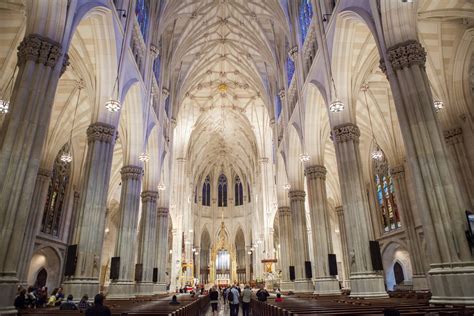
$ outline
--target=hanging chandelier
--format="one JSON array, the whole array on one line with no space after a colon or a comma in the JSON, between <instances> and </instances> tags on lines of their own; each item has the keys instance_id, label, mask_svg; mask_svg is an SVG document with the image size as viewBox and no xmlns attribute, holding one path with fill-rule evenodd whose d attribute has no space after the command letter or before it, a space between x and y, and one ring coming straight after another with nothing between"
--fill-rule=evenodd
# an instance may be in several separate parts
<instances>
[{"instance_id":1,"label":"hanging chandelier","mask_svg":"<svg viewBox=\"0 0 474 316\"><path fill-rule=\"evenodd\" d=\"M66 151L61 154L60 160L66 163L68 163L72 162L73 158L71 153L72 141L72 135L74 128L78 105L79 105L80 97L81 92L84 86L82 79L78 82L77 88L78 86L78 94L75 109L74 111L73 122L70 133L67 149Z\"/></svg>"},{"instance_id":2,"label":"hanging chandelier","mask_svg":"<svg viewBox=\"0 0 474 316\"><path fill-rule=\"evenodd\" d=\"M365 102L366 104L369 121L372 137L373 141L375 144L375 148L371 153L371 158L374 160L379 160L383 158L383 153L378 144L375 137L372 124L371 117L368 104L367 97L366 93L370 86L366 83L362 85L361 90L363 91L364 95Z\"/></svg>"},{"instance_id":3,"label":"hanging chandelier","mask_svg":"<svg viewBox=\"0 0 474 316\"><path fill-rule=\"evenodd\" d=\"M337 99L336 99L330 103L329 107L329 111L335 113L337 113L343 111L345 107L343 102Z\"/></svg>"},{"instance_id":4,"label":"hanging chandelier","mask_svg":"<svg viewBox=\"0 0 474 316\"><path fill-rule=\"evenodd\" d=\"M383 157L383 153L378 146L378 144L376 148L371 154L371 158L374 160L381 160Z\"/></svg>"},{"instance_id":5,"label":"hanging chandelier","mask_svg":"<svg viewBox=\"0 0 474 316\"><path fill-rule=\"evenodd\" d=\"M17 68L16 66L8 82L4 92L0 97L0 114L6 114L9 112L9 108L14 86L14 80Z\"/></svg>"},{"instance_id":6,"label":"hanging chandelier","mask_svg":"<svg viewBox=\"0 0 474 316\"><path fill-rule=\"evenodd\" d=\"M150 159L150 157L148 153L146 152L142 152L138 157L139 160L145 163L149 161Z\"/></svg>"},{"instance_id":7,"label":"hanging chandelier","mask_svg":"<svg viewBox=\"0 0 474 316\"><path fill-rule=\"evenodd\" d=\"M310 160L310 156L307 154L301 154L300 157L300 161L304 163L304 162L308 162Z\"/></svg>"},{"instance_id":8,"label":"hanging chandelier","mask_svg":"<svg viewBox=\"0 0 474 316\"><path fill-rule=\"evenodd\" d=\"M292 189L291 188L291 185L289 184L285 184L284 186L283 184L283 189L288 190Z\"/></svg>"},{"instance_id":9,"label":"hanging chandelier","mask_svg":"<svg viewBox=\"0 0 474 316\"><path fill-rule=\"evenodd\" d=\"M163 191L166 190L166 186L161 180L159 184L158 184L157 188L159 191Z\"/></svg>"},{"instance_id":10,"label":"hanging chandelier","mask_svg":"<svg viewBox=\"0 0 474 316\"><path fill-rule=\"evenodd\" d=\"M439 112L440 110L444 108L444 104L443 101L439 100L434 100L433 104L435 109L435 112Z\"/></svg>"}]
</instances>

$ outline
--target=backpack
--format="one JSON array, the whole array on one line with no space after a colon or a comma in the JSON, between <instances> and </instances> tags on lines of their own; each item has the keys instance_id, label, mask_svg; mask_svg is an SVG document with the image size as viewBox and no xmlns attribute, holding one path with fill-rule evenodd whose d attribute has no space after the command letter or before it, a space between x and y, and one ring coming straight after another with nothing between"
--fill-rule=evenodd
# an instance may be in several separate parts
<instances>
[{"instance_id":1,"label":"backpack","mask_svg":"<svg viewBox=\"0 0 474 316\"><path fill-rule=\"evenodd\" d=\"M229 303L233 303L234 296L234 292L233 294L232 290L229 290L229 293L227 294L227 298L229 302Z\"/></svg>"}]
</instances>

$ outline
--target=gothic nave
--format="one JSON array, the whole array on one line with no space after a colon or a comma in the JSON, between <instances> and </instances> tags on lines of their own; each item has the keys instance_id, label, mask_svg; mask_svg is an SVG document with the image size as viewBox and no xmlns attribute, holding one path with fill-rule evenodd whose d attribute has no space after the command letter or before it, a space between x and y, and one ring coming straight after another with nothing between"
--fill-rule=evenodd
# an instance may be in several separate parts
<instances>
[{"instance_id":1,"label":"gothic nave","mask_svg":"<svg viewBox=\"0 0 474 316\"><path fill-rule=\"evenodd\" d=\"M112 300L173 292L184 286L246 284L289 292L337 295L350 290L350 298L386 298L392 290L430 291L432 304L474 305L474 60L474 2L470 0L7 0L0 0L0 293L0 314L16 313L13 306L18 286L61 288L78 299L85 293L92 297L101 290Z\"/></svg>"}]
</instances>

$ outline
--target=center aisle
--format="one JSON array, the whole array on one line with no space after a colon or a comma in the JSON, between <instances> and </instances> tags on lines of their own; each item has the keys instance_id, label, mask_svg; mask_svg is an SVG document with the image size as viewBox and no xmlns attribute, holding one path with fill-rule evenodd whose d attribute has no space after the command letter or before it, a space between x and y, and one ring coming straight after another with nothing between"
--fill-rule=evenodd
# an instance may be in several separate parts
<instances>
[{"instance_id":1,"label":"center aisle","mask_svg":"<svg viewBox=\"0 0 474 316\"><path fill-rule=\"evenodd\" d=\"M218 314L216 315L222 316L226 315L230 315L230 308L228 303L224 305L224 303L221 297L219 298L218 309ZM213 316L212 309L212 308L209 304L209 307L205 314L205 316ZM242 307L241 303L240 305L239 303L239 309L238 316L243 316ZM252 313L249 314L252 315Z\"/></svg>"}]
</instances>

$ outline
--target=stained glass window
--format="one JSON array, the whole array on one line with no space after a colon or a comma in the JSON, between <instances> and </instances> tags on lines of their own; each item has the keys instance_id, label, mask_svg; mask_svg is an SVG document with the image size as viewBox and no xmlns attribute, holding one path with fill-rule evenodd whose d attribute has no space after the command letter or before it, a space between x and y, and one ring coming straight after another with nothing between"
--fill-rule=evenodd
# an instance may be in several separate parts
<instances>
[{"instance_id":1,"label":"stained glass window","mask_svg":"<svg viewBox=\"0 0 474 316\"><path fill-rule=\"evenodd\" d=\"M287 72L288 86L290 86L291 82L292 79L295 71L295 65L293 60L292 60L289 55L287 58L286 69L287 67Z\"/></svg>"},{"instance_id":2,"label":"stained glass window","mask_svg":"<svg viewBox=\"0 0 474 316\"><path fill-rule=\"evenodd\" d=\"M219 177L218 182L218 207L227 207L227 179L225 175L223 174L222 173Z\"/></svg>"},{"instance_id":3,"label":"stained glass window","mask_svg":"<svg viewBox=\"0 0 474 316\"><path fill-rule=\"evenodd\" d=\"M53 167L52 176L48 191L47 199L45 204L41 228L42 232L59 238L60 228L60 223L63 211L63 206L70 175L70 163L61 161L60 157L65 152L69 152L69 144L66 144L60 151L57 156Z\"/></svg>"},{"instance_id":4,"label":"stained glass window","mask_svg":"<svg viewBox=\"0 0 474 316\"><path fill-rule=\"evenodd\" d=\"M170 104L170 98L169 95L166 99L165 104L165 111L168 118L169 118L169 114L170 108L169 110Z\"/></svg>"},{"instance_id":5,"label":"stained glass window","mask_svg":"<svg viewBox=\"0 0 474 316\"><path fill-rule=\"evenodd\" d=\"M159 86L160 74L160 69L161 65L160 56L157 56L154 61L153 64L153 72L157 83Z\"/></svg>"},{"instance_id":6,"label":"stained glass window","mask_svg":"<svg viewBox=\"0 0 474 316\"><path fill-rule=\"evenodd\" d=\"M135 11L138 23L140 27L141 32L143 36L144 40L146 40L148 30L149 14L149 10L150 4L149 0L137 0L136 3Z\"/></svg>"},{"instance_id":7,"label":"stained glass window","mask_svg":"<svg viewBox=\"0 0 474 316\"><path fill-rule=\"evenodd\" d=\"M203 184L202 191L202 205L205 206L210 206L210 198L211 194L210 189L210 178L208 174Z\"/></svg>"},{"instance_id":8,"label":"stained glass window","mask_svg":"<svg viewBox=\"0 0 474 316\"><path fill-rule=\"evenodd\" d=\"M374 176L376 191L377 204L382 216L382 224L385 232L389 232L396 229L400 228L401 226L400 218L398 209L395 198L393 181L389 169L389 167L384 155L382 159L374 160Z\"/></svg>"},{"instance_id":9,"label":"stained glass window","mask_svg":"<svg viewBox=\"0 0 474 316\"><path fill-rule=\"evenodd\" d=\"M238 206L243 205L243 189L242 184L238 175L237 177L236 175L234 185L235 192L234 197L235 201L235 205Z\"/></svg>"},{"instance_id":10,"label":"stained glass window","mask_svg":"<svg viewBox=\"0 0 474 316\"><path fill-rule=\"evenodd\" d=\"M275 120L278 120L280 116L282 108L281 98L277 95L275 99Z\"/></svg>"},{"instance_id":11,"label":"stained glass window","mask_svg":"<svg viewBox=\"0 0 474 316\"><path fill-rule=\"evenodd\" d=\"M300 0L299 13L299 20L300 32L302 43L304 43L306 37L309 30L313 14L313 12L311 4L311 0Z\"/></svg>"}]
</instances>

